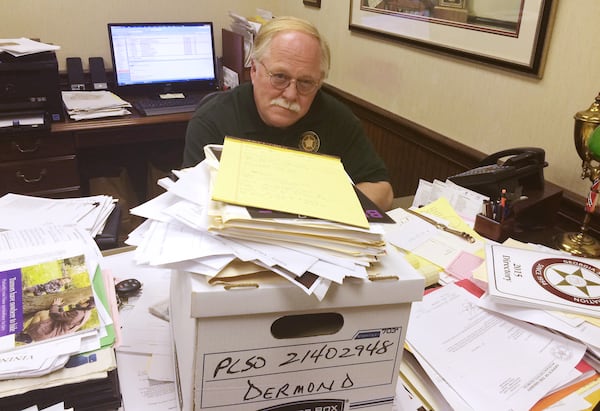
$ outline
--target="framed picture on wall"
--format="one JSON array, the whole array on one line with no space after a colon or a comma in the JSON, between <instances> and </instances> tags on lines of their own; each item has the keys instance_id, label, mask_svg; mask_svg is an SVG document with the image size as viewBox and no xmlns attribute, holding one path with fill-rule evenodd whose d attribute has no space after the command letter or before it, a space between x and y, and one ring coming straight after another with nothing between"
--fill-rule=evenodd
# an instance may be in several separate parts
<instances>
[{"instance_id":1,"label":"framed picture on wall","mask_svg":"<svg viewBox=\"0 0 600 411\"><path fill-rule=\"evenodd\" d=\"M541 78L557 0L505 0L501 2L486 0L350 0L350 12L349 29L358 35L376 36L396 41L405 45L417 47L430 52L447 55L468 60Z\"/></svg>"}]
</instances>

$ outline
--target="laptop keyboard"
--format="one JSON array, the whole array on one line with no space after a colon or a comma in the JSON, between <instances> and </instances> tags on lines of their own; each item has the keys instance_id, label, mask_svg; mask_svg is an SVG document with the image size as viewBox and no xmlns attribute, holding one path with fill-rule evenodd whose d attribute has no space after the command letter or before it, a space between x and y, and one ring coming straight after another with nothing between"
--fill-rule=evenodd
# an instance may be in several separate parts
<instances>
[{"instance_id":1,"label":"laptop keyboard","mask_svg":"<svg viewBox=\"0 0 600 411\"><path fill-rule=\"evenodd\" d=\"M203 95L191 95L184 98L163 99L155 98L145 98L134 101L133 105L139 112L146 116L161 115L186 112L193 112L203 97Z\"/></svg>"}]
</instances>

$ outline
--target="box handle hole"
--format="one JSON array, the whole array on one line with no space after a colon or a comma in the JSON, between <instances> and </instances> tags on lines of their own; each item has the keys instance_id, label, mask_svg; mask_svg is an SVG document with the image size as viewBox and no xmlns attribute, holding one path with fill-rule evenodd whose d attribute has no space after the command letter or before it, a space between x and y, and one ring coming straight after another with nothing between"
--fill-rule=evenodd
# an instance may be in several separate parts
<instances>
[{"instance_id":1,"label":"box handle hole","mask_svg":"<svg viewBox=\"0 0 600 411\"><path fill-rule=\"evenodd\" d=\"M344 319L342 315L338 313L314 313L310 314L290 315L281 317L274 321L271 327L271 334L278 339L284 339L308 337L314 336L335 334L343 327Z\"/></svg>"}]
</instances>

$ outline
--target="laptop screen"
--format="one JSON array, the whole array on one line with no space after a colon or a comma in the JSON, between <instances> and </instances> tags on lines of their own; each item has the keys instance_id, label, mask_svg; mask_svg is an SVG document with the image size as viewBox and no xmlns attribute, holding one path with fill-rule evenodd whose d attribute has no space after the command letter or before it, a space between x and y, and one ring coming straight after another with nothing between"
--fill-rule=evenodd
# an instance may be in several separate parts
<instances>
[{"instance_id":1,"label":"laptop screen","mask_svg":"<svg viewBox=\"0 0 600 411\"><path fill-rule=\"evenodd\" d=\"M212 22L189 22L185 23L109 23L108 28L113 70L118 91L127 94L157 94L171 92L197 91L201 92L217 90L218 84L213 28Z\"/></svg>"}]
</instances>

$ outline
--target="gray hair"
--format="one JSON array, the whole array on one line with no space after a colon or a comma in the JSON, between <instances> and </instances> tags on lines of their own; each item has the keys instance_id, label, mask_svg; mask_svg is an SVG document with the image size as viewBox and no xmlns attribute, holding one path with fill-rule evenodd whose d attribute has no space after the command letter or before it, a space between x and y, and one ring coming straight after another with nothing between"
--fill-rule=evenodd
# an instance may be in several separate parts
<instances>
[{"instance_id":1,"label":"gray hair","mask_svg":"<svg viewBox=\"0 0 600 411\"><path fill-rule=\"evenodd\" d=\"M290 16L281 16L273 19L262 25L254 41L252 53L252 58L259 62L268 52L271 42L276 35L282 32L295 31L305 33L316 38L319 42L321 54L320 62L321 68L321 73L323 78L327 78L330 67L330 51L328 43L321 35L316 27L311 23L302 19Z\"/></svg>"}]
</instances>

